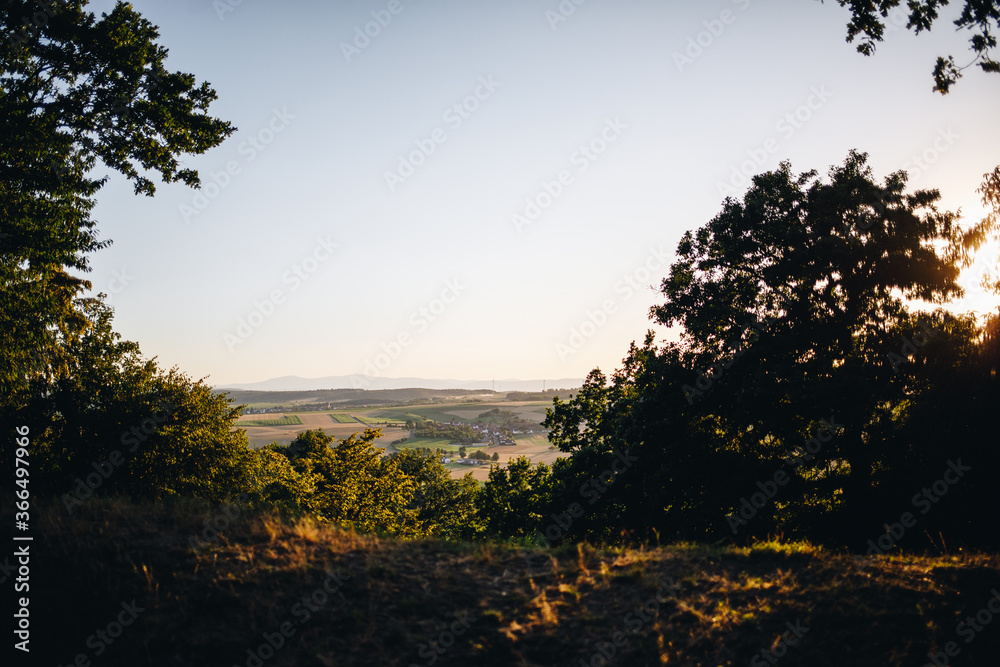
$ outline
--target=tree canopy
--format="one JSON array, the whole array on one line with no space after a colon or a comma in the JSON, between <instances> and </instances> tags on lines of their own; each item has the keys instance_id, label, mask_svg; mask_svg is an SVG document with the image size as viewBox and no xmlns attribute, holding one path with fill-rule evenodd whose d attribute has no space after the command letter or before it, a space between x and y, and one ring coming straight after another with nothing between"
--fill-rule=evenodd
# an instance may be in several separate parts
<instances>
[{"instance_id":1,"label":"tree canopy","mask_svg":"<svg viewBox=\"0 0 1000 667\"><path fill-rule=\"evenodd\" d=\"M665 300L650 313L659 324L680 326L680 340L657 347L651 333L642 346L632 346L621 368L609 378L596 369L571 402L555 401L547 420L553 442L574 455L553 465L553 510L590 493L594 506L572 526L576 536L612 538L621 531L658 531L675 537L707 539L780 530L849 540L878 529L880 514L904 495L914 476L938 474L947 457L961 451L982 461L994 458L982 441L987 427L982 403L997 392L990 368L996 364L981 328L971 316L954 316L940 307L963 290L955 280L972 251L996 230L996 213L972 228L961 227L956 214L938 209L936 190L906 191L905 172L875 180L864 153L852 152L823 179L814 170L795 175L788 163L757 177L743 199L728 198L717 216L679 241L676 260L660 287ZM782 489L779 501L745 505L753 494ZM961 439L960 447L945 448L945 429ZM641 461L634 468L614 467L625 455ZM944 413L933 402L948 402Z\"/></svg>"},{"instance_id":2,"label":"tree canopy","mask_svg":"<svg viewBox=\"0 0 1000 667\"><path fill-rule=\"evenodd\" d=\"M190 74L166 70L167 49L157 43L158 30L124 1L99 18L85 10L86 0L42 4L21 0L7 0L0 4L0 303L0 327L9 334L0 356L0 387L6 395L23 386L27 378L59 363L58 338L77 335L88 325L72 300L91 284L71 272L88 272L88 254L111 243L100 238L91 215L95 195L109 178L93 174L99 164L132 180L136 192L152 196L156 187L150 176L157 173L166 184L179 181L195 187L200 185L196 171L180 167L180 155L199 154L221 143L235 128L207 113L216 91Z\"/></svg>"},{"instance_id":3,"label":"tree canopy","mask_svg":"<svg viewBox=\"0 0 1000 667\"><path fill-rule=\"evenodd\" d=\"M1000 26L1000 3L993 0L966 0L959 17L953 22L957 30L971 31L970 47L974 55L973 61L961 66L952 55L937 57L933 71L934 91L946 95L968 67L976 65L984 72L1000 73L1000 63L992 58L991 50L997 46L996 32ZM837 0L840 6L850 7L852 17L847 27L847 42L858 40L857 50L868 57L874 53L877 43L883 40L886 29L886 20L892 10L900 6L902 0L879 0L875 2L860 0ZM906 27L918 34L930 30L939 17L940 9L949 4L948 0L908 0L907 5L908 14Z\"/></svg>"}]
</instances>

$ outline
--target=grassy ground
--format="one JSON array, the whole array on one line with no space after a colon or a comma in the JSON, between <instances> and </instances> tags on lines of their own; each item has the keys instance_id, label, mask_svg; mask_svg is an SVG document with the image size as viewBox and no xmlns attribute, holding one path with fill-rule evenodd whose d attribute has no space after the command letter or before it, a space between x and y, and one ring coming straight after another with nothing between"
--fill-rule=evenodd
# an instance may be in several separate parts
<instances>
[{"instance_id":1,"label":"grassy ground","mask_svg":"<svg viewBox=\"0 0 1000 667\"><path fill-rule=\"evenodd\" d=\"M773 544L744 549L686 545L629 550L573 545L553 551L505 545L386 539L305 523L244 515L189 503L136 506L92 499L69 515L61 505L36 501L32 511L31 576L32 659L3 664L72 664L80 654L93 665L184 665L329 667L335 665L579 666L604 664L600 654L614 652L613 664L626 666L669 665L905 666L926 664L928 651L958 650L951 665L994 665L1000 646L1000 623L986 624L987 604L1000 584L1000 558L990 555L877 558L866 562L800 545ZM979 612L979 632L958 624ZM213 522L226 528L217 534L205 528ZM2 520L13 521L9 502Z\"/></svg>"}]
</instances>

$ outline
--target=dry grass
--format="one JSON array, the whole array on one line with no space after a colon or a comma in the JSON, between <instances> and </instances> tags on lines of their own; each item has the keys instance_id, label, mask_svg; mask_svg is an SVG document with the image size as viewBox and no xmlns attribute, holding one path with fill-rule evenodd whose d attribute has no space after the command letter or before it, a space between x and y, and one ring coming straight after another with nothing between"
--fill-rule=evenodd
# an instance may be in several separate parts
<instances>
[{"instance_id":1,"label":"dry grass","mask_svg":"<svg viewBox=\"0 0 1000 667\"><path fill-rule=\"evenodd\" d=\"M91 500L70 517L60 505L35 506L32 568L33 658L69 665L80 652L98 665L258 665L249 656L284 625L295 632L261 665L429 665L528 665L602 664L596 651L619 634L615 665L746 665L765 648L778 650L787 623L802 623L809 632L780 659L780 665L924 665L927 652L956 641L962 651L950 664L995 665L1000 628L988 626L968 645L956 633L957 622L983 608L1000 581L1000 558L984 554L895 557L862 562L804 544L769 543L743 549L688 544L649 549L599 549L585 543L548 551L506 545L387 539L274 516L239 516L211 542L194 549L188 543L219 510L190 503L136 506L121 502ZM98 658L86 638L113 620L124 602L134 600L146 611Z\"/></svg>"}]
</instances>

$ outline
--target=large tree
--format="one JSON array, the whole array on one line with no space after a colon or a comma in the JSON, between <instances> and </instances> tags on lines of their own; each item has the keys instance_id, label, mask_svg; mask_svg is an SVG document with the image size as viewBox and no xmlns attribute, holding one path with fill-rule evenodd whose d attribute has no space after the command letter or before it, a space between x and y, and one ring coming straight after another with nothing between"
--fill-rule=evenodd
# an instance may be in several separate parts
<instances>
[{"instance_id":1,"label":"large tree","mask_svg":"<svg viewBox=\"0 0 1000 667\"><path fill-rule=\"evenodd\" d=\"M136 192L152 196L156 187L150 176L158 174L163 181L199 186L198 173L180 166L178 156L201 153L219 144L235 130L230 124L210 116L206 110L217 95L207 83L197 84L194 75L166 70L167 49L157 43L158 30L127 3L121 2L99 18L84 9L87 1L39 2L4 0L0 3L0 327L5 335L0 350L0 394L9 398L33 376L48 374L61 362L58 341L82 334L87 319L74 307L74 298L91 284L73 273L88 271L88 254L110 243L100 239L91 213L95 195L108 178L93 174L99 164L132 180Z\"/></svg>"},{"instance_id":2,"label":"large tree","mask_svg":"<svg viewBox=\"0 0 1000 667\"><path fill-rule=\"evenodd\" d=\"M961 228L956 214L936 209L937 191L906 192L906 173L897 172L877 182L863 153L853 152L824 178L813 171L795 174L788 163L756 178L742 200L728 198L716 218L680 239L676 260L661 286L665 301L650 313L659 324L679 327L680 340L657 349L652 338L630 350L623 367L609 379L595 371L572 402L556 402L547 421L554 442L574 456L555 465L558 510L624 455L635 457L635 465L603 480L600 496L574 526L584 534L613 537L618 530L657 529L678 537L706 538L729 534L726 516L780 471L789 477L781 498L756 511L756 524L729 526L760 535L778 526L779 502L785 525L814 526L823 512L835 511L855 537L870 529L872 499L907 457L940 466L940 441L919 443L902 431L927 387L940 374L956 345L968 350L976 338L972 319L950 317L937 307L963 292L957 281L961 263L989 233L992 218L970 229ZM926 312L913 311L912 301L926 301ZM811 437L814 453L802 458Z\"/></svg>"},{"instance_id":3,"label":"large tree","mask_svg":"<svg viewBox=\"0 0 1000 667\"><path fill-rule=\"evenodd\" d=\"M894 354L902 358L915 352L900 339L901 332L932 337L945 325L941 315L910 316L903 298L939 304L960 295L958 253L981 238L982 226L970 232L959 227L956 214L936 209L938 191L926 190L907 193L905 172L892 173L881 184L874 179L864 153L851 152L843 165L832 168L826 182L813 171L795 175L787 162L776 171L757 176L742 201L727 199L720 214L698 231L685 234L678 247L678 259L661 287L667 301L652 312L661 325L682 325L684 343L708 366L733 355L728 348L744 345L747 350L719 379L700 399L731 422L753 430L753 438L791 453L808 426L824 418L843 425L821 460L846 464L849 475L844 498L857 516L863 513L880 455L878 443L892 416L893 406L905 389ZM747 322L769 323L753 344L747 338L757 335Z\"/></svg>"}]
</instances>

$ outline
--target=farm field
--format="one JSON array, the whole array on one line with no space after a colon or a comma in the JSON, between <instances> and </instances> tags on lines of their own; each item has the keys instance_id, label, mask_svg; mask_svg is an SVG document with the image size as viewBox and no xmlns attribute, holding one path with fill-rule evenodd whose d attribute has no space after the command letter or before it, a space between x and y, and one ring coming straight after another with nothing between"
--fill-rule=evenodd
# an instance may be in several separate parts
<instances>
[{"instance_id":1,"label":"farm field","mask_svg":"<svg viewBox=\"0 0 1000 667\"><path fill-rule=\"evenodd\" d=\"M357 419L351 415L346 413L333 413L329 415L332 419L338 423L347 424L354 424L359 423Z\"/></svg>"},{"instance_id":2,"label":"farm field","mask_svg":"<svg viewBox=\"0 0 1000 667\"><path fill-rule=\"evenodd\" d=\"M458 452L461 446L457 444L451 444L451 440L444 438L412 438L394 447L398 449L430 448L432 450L440 448L449 452ZM474 448L468 447L469 451L473 451Z\"/></svg>"},{"instance_id":3,"label":"farm field","mask_svg":"<svg viewBox=\"0 0 1000 667\"><path fill-rule=\"evenodd\" d=\"M285 415L279 418L269 419L253 419L243 420L242 425L249 427L286 426L295 426L300 425L304 422L296 415Z\"/></svg>"},{"instance_id":4,"label":"farm field","mask_svg":"<svg viewBox=\"0 0 1000 667\"><path fill-rule=\"evenodd\" d=\"M440 404L405 406L389 408L362 408L341 412L322 413L316 412L297 412L242 415L236 423L237 429L247 422L246 433L251 447L256 449L273 442L288 444L303 430L322 428L326 433L339 440L370 427L382 429L383 435L379 442L384 446L405 436L407 431L401 427L409 419L431 419L441 422L457 421L471 424L484 412L497 408L513 412L523 419L540 423L544 418L549 402L509 402L498 401L487 403L457 402L453 404ZM550 449L551 445L543 434L515 436L515 446L481 448L488 454L499 453L499 462L505 465L509 459L524 455L534 463L541 462L551 465L562 453ZM414 438L399 446L407 448L417 447L440 448L457 454L460 446L442 438ZM448 467L456 478L471 472L476 480L486 481L490 468L450 464ZM254 422L279 420L285 418L298 418L301 424L254 426ZM480 448L467 447L470 453Z\"/></svg>"},{"instance_id":5,"label":"farm field","mask_svg":"<svg viewBox=\"0 0 1000 667\"><path fill-rule=\"evenodd\" d=\"M547 402L501 402L488 403L463 403L397 407L393 408L370 408L365 411L374 418L381 419L385 418L403 421L410 419L431 419L441 422L456 421L466 423L474 423L481 414L495 408L513 412L523 419L540 423L545 417L545 410L552 404Z\"/></svg>"},{"instance_id":6,"label":"farm field","mask_svg":"<svg viewBox=\"0 0 1000 667\"><path fill-rule=\"evenodd\" d=\"M362 432L367 428L366 424L353 419L348 423L343 423L335 419L331 414L314 412L302 412L298 413L285 413L289 416L294 416L301 420L301 425L271 426L253 426L252 422L264 419L276 419L285 416L279 413L263 415L255 414L243 415L236 421L235 428L242 428L245 421L252 423L246 430L250 448L258 449L272 442L287 445L300 433L306 430L322 429L328 434L337 439L344 439L355 433ZM383 430L383 438L388 438L387 442L397 439L405 432L400 428L379 425Z\"/></svg>"}]
</instances>

